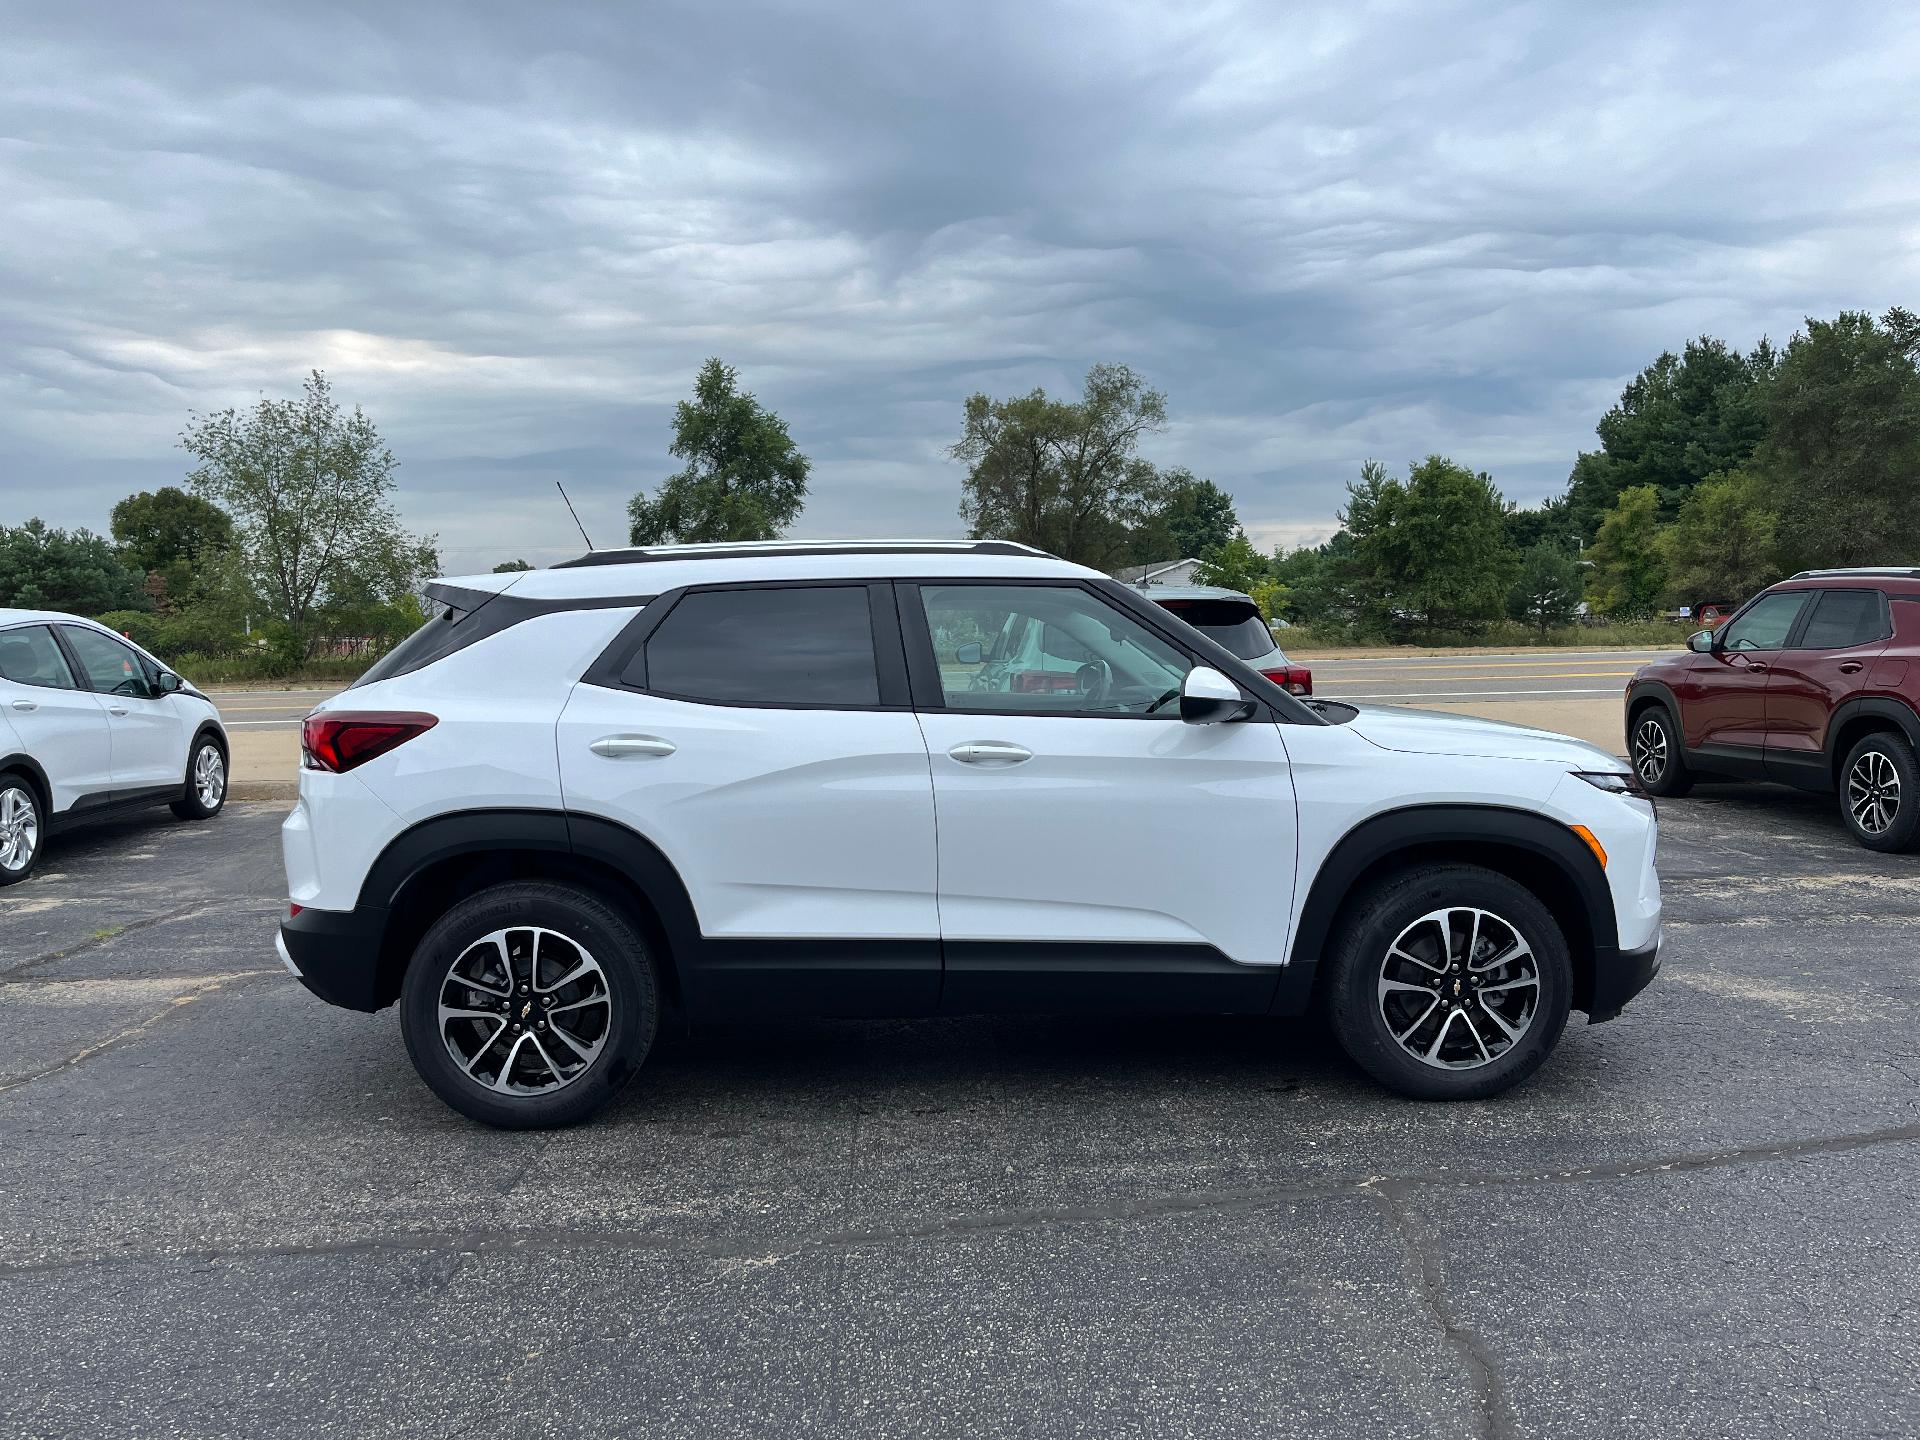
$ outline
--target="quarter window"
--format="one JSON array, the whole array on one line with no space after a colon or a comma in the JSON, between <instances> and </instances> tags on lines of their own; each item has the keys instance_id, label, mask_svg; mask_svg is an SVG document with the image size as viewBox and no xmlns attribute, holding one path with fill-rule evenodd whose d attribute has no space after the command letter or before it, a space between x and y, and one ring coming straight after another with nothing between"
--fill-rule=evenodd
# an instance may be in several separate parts
<instances>
[{"instance_id":1,"label":"quarter window","mask_svg":"<svg viewBox=\"0 0 1920 1440\"><path fill-rule=\"evenodd\" d=\"M920 589L946 708L984 711L1177 716L1180 686L1191 663L1186 655L1107 602L1078 587L926 585Z\"/></svg>"},{"instance_id":2,"label":"quarter window","mask_svg":"<svg viewBox=\"0 0 1920 1440\"><path fill-rule=\"evenodd\" d=\"M75 653L88 688L97 692L144 698L153 696L145 665L131 648L100 632L76 626L63 626L64 637Z\"/></svg>"},{"instance_id":3,"label":"quarter window","mask_svg":"<svg viewBox=\"0 0 1920 1440\"><path fill-rule=\"evenodd\" d=\"M72 672L47 626L28 626L0 632L0 678L24 685L63 689L77 689Z\"/></svg>"},{"instance_id":4,"label":"quarter window","mask_svg":"<svg viewBox=\"0 0 1920 1440\"><path fill-rule=\"evenodd\" d=\"M1806 592L1780 592L1763 597L1728 625L1723 642L1725 650L1774 650L1783 646L1807 598Z\"/></svg>"},{"instance_id":5,"label":"quarter window","mask_svg":"<svg viewBox=\"0 0 1920 1440\"><path fill-rule=\"evenodd\" d=\"M1882 599L1879 591L1866 589L1826 590L1817 600L1798 648L1842 648L1858 646L1884 638L1888 632L1883 618Z\"/></svg>"},{"instance_id":6,"label":"quarter window","mask_svg":"<svg viewBox=\"0 0 1920 1440\"><path fill-rule=\"evenodd\" d=\"M868 590L863 586L816 586L697 592L682 597L647 641L644 651L644 683L647 690L692 699L743 705L799 705L838 708L873 707L880 699Z\"/></svg>"}]
</instances>

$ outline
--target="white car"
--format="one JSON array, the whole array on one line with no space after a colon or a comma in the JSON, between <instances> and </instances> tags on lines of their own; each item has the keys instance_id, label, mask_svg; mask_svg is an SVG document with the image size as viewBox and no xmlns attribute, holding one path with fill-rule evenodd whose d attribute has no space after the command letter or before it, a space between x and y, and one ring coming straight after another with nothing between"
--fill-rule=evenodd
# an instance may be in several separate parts
<instances>
[{"instance_id":1,"label":"white car","mask_svg":"<svg viewBox=\"0 0 1920 1440\"><path fill-rule=\"evenodd\" d=\"M207 698L145 651L89 619L52 612L0 609L0 886L24 880L35 867L47 836L74 824L165 802L182 818L204 819L220 812L227 792L228 740L217 709Z\"/></svg>"},{"instance_id":2,"label":"white car","mask_svg":"<svg viewBox=\"0 0 1920 1440\"><path fill-rule=\"evenodd\" d=\"M548 570L437 581L435 618L304 724L300 800L282 830L291 904L277 941L282 959L321 999L367 1012L398 1002L410 1056L430 1088L465 1114L502 1127L567 1124L603 1106L645 1060L661 1015L911 1015L1036 1010L1324 1014L1359 1065L1390 1087L1423 1098L1479 1098L1507 1089L1544 1061L1572 1009L1609 1020L1656 972L1661 925L1654 810L1622 761L1572 738L1457 716L1301 701L1121 583L1018 545L989 541L705 546L599 552ZM1084 648L1071 688L977 687L983 640L1005 633L1011 616L1039 622Z\"/></svg>"}]
</instances>

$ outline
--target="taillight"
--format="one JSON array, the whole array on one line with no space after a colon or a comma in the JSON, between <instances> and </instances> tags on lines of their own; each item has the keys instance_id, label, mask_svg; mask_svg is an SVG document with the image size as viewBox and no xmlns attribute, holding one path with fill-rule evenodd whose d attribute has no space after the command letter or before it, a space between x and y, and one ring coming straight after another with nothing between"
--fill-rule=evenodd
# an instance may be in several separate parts
<instances>
[{"instance_id":1,"label":"taillight","mask_svg":"<svg viewBox=\"0 0 1920 1440\"><path fill-rule=\"evenodd\" d=\"M1288 666L1260 671L1262 675L1294 695L1312 695L1312 678L1310 668L1302 666Z\"/></svg>"},{"instance_id":2,"label":"taillight","mask_svg":"<svg viewBox=\"0 0 1920 1440\"><path fill-rule=\"evenodd\" d=\"M302 726L302 750L307 766L341 774L383 754L438 725L437 716L420 712L380 712L330 711L308 715Z\"/></svg>"}]
</instances>

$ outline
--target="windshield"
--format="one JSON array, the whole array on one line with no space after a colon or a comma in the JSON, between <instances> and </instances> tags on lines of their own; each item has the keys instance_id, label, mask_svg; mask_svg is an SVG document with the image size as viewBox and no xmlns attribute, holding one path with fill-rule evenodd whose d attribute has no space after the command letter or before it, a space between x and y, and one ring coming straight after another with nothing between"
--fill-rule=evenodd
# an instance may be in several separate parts
<instances>
[{"instance_id":1,"label":"windshield","mask_svg":"<svg viewBox=\"0 0 1920 1440\"><path fill-rule=\"evenodd\" d=\"M1156 602L1241 659L1253 659L1268 655L1276 648L1271 633L1256 607L1248 600L1173 600Z\"/></svg>"}]
</instances>

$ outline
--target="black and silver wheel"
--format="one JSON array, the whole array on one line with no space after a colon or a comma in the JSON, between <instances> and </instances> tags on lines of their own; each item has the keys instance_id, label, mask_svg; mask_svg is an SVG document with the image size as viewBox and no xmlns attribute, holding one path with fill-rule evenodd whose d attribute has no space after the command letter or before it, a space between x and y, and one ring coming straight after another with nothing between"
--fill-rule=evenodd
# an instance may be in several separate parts
<instances>
[{"instance_id":1,"label":"black and silver wheel","mask_svg":"<svg viewBox=\"0 0 1920 1440\"><path fill-rule=\"evenodd\" d=\"M1857 842L1871 850L1887 852L1910 849L1920 828L1920 771L1912 747L1903 735L1887 730L1868 735L1853 746L1842 764L1840 794L1842 815Z\"/></svg>"},{"instance_id":2,"label":"black and silver wheel","mask_svg":"<svg viewBox=\"0 0 1920 1440\"><path fill-rule=\"evenodd\" d=\"M1650 793L1661 796L1682 796L1692 788L1694 777L1686 765L1681 749L1680 735L1671 714L1663 705L1653 704L1637 713L1630 726L1629 747L1630 759L1641 783Z\"/></svg>"},{"instance_id":3,"label":"black and silver wheel","mask_svg":"<svg viewBox=\"0 0 1920 1440\"><path fill-rule=\"evenodd\" d=\"M555 883L525 882L496 886L457 904L426 933L409 966L402 998L403 1027L409 1051L420 1074L440 1097L471 1118L508 1129L573 1124L602 1108L641 1064L651 1044L657 1017L657 983L643 940L624 916L594 895Z\"/></svg>"},{"instance_id":4,"label":"black and silver wheel","mask_svg":"<svg viewBox=\"0 0 1920 1440\"><path fill-rule=\"evenodd\" d=\"M1563 935L1540 899L1505 875L1469 866L1447 866L1408 872L1385 881L1357 901L1331 956L1328 997L1336 1032L1354 1061L1384 1085L1420 1099L1474 1099L1497 1094L1530 1075L1552 1050L1564 1026L1571 996L1571 961Z\"/></svg>"},{"instance_id":5,"label":"black and silver wheel","mask_svg":"<svg viewBox=\"0 0 1920 1440\"><path fill-rule=\"evenodd\" d=\"M0 776L0 886L17 883L27 878L38 861L45 827L37 795L28 783L16 775Z\"/></svg>"},{"instance_id":6,"label":"black and silver wheel","mask_svg":"<svg viewBox=\"0 0 1920 1440\"><path fill-rule=\"evenodd\" d=\"M224 805L227 789L227 772L225 755L213 738L203 735L196 742L190 755L185 787L181 797L172 803L171 808L176 815L185 819L207 819L218 813Z\"/></svg>"}]
</instances>

